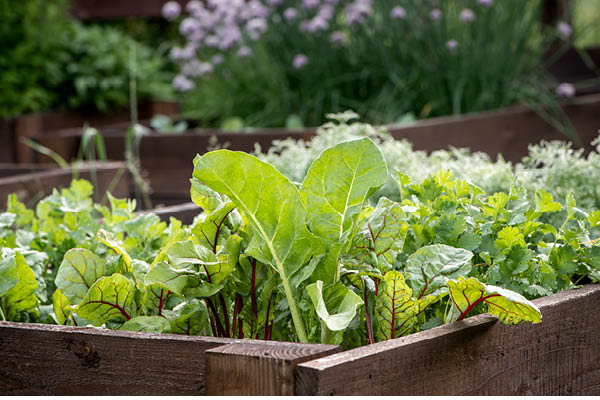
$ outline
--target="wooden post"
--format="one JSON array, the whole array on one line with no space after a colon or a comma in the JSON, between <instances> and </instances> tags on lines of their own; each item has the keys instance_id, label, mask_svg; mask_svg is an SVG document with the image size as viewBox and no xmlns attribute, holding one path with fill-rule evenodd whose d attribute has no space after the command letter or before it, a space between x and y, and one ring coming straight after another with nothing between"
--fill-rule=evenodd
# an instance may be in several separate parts
<instances>
[{"instance_id":1,"label":"wooden post","mask_svg":"<svg viewBox=\"0 0 600 400\"><path fill-rule=\"evenodd\" d=\"M206 351L206 395L295 395L295 377L296 367L299 363L321 357L341 351L339 346L244 340Z\"/></svg>"}]
</instances>

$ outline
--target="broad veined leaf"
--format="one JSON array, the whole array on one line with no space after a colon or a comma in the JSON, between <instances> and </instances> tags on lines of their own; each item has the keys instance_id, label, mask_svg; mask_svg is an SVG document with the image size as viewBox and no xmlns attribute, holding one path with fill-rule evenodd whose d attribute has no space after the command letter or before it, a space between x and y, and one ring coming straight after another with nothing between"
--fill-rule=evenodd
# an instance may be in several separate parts
<instances>
[{"instance_id":1,"label":"broad veined leaf","mask_svg":"<svg viewBox=\"0 0 600 400\"><path fill-rule=\"evenodd\" d=\"M417 298L423 298L429 295L437 296L441 292L446 290L446 282L450 279L454 279L458 277L467 275L471 270L471 261L473 253L465 249L439 244L422 247L410 256L407 261L407 279L410 283L411 288Z\"/></svg>"},{"instance_id":2,"label":"broad veined leaf","mask_svg":"<svg viewBox=\"0 0 600 400\"><path fill-rule=\"evenodd\" d=\"M63 325L69 318L71 314L71 308L70 310L71 303L67 297L62 293L60 289L57 289L53 295L53 310L57 320L58 324Z\"/></svg>"},{"instance_id":3,"label":"broad veined leaf","mask_svg":"<svg viewBox=\"0 0 600 400\"><path fill-rule=\"evenodd\" d=\"M318 249L322 246L306 227L306 212L297 188L273 167L245 153L220 150L196 157L194 161L194 177L212 189L229 197L237 207L244 219L252 228L254 234L246 253L264 263L272 266L280 275L284 292L287 297L299 341L306 342L307 338L302 318L297 305L296 289L290 285L289 277L307 265L311 257L323 253Z\"/></svg>"},{"instance_id":4,"label":"broad veined leaf","mask_svg":"<svg viewBox=\"0 0 600 400\"><path fill-rule=\"evenodd\" d=\"M233 202L227 202L210 214L203 214L193 227L192 231L200 244L216 253L229 237L231 233L228 220L234 221L237 226L240 222L239 215L235 210L235 206Z\"/></svg>"},{"instance_id":5,"label":"broad veined leaf","mask_svg":"<svg viewBox=\"0 0 600 400\"><path fill-rule=\"evenodd\" d=\"M167 318L159 316L139 316L131 319L125 322L118 330L131 331L154 333L171 333L171 325Z\"/></svg>"},{"instance_id":6,"label":"broad veined leaf","mask_svg":"<svg viewBox=\"0 0 600 400\"><path fill-rule=\"evenodd\" d=\"M382 197L373 211L355 236L350 250L349 254L358 260L371 265L384 271L392 268L398 253L402 250L409 227L406 221L406 215L400 204L392 201L384 197Z\"/></svg>"},{"instance_id":7,"label":"broad veined leaf","mask_svg":"<svg viewBox=\"0 0 600 400\"><path fill-rule=\"evenodd\" d=\"M10 255L12 256L2 258L0 261L0 297L3 296L18 283L19 279L17 264L15 260L15 255Z\"/></svg>"},{"instance_id":8,"label":"broad veined leaf","mask_svg":"<svg viewBox=\"0 0 600 400\"><path fill-rule=\"evenodd\" d=\"M228 200L220 194L205 185L194 177L191 180L191 187L190 192L192 201L203 209L205 213L210 214L223 205Z\"/></svg>"},{"instance_id":9,"label":"broad veined leaf","mask_svg":"<svg viewBox=\"0 0 600 400\"><path fill-rule=\"evenodd\" d=\"M27 264L25 259L18 251L14 256L14 262L16 263L18 276L18 282L2 296L2 303L5 310L5 314L8 320L14 320L17 314L20 312L32 311L40 304L35 294L38 285L33 270Z\"/></svg>"},{"instance_id":10,"label":"broad veined leaf","mask_svg":"<svg viewBox=\"0 0 600 400\"><path fill-rule=\"evenodd\" d=\"M183 296L183 291L188 282L188 277L196 275L194 271L171 268L166 262L160 262L151 269L149 270L144 279L145 285L157 284L169 291L180 296Z\"/></svg>"},{"instance_id":11,"label":"broad veined leaf","mask_svg":"<svg viewBox=\"0 0 600 400\"><path fill-rule=\"evenodd\" d=\"M217 285L222 283L233 271L234 267L229 261L229 254L223 253L216 255L208 248L195 244L191 239L187 241L177 242L172 244L167 251L167 256L171 263L177 268L184 268L191 265L197 265L200 272L206 273L208 282Z\"/></svg>"},{"instance_id":12,"label":"broad veined leaf","mask_svg":"<svg viewBox=\"0 0 600 400\"><path fill-rule=\"evenodd\" d=\"M71 303L77 304L81 302L88 291L96 281L106 274L106 265L105 261L87 249L77 248L70 250L66 253L60 266L55 281L56 287L60 289L63 295L67 297Z\"/></svg>"},{"instance_id":13,"label":"broad veined leaf","mask_svg":"<svg viewBox=\"0 0 600 400\"><path fill-rule=\"evenodd\" d=\"M125 267L125 271L118 271L121 272L131 272L131 263L132 261L130 256L127 252L118 242L112 233L106 231L102 229L100 229L97 234L98 239L103 243L110 248L116 253L121 255L123 263Z\"/></svg>"},{"instance_id":14,"label":"broad veined leaf","mask_svg":"<svg viewBox=\"0 0 600 400\"><path fill-rule=\"evenodd\" d=\"M171 328L171 332L177 334L198 335L207 332L209 328L209 319L207 309L203 302L196 299L193 299L189 301L181 303L171 310L165 310L163 314L170 322Z\"/></svg>"},{"instance_id":15,"label":"broad veined leaf","mask_svg":"<svg viewBox=\"0 0 600 400\"><path fill-rule=\"evenodd\" d=\"M376 336L381 340L391 339L402 336L410 331L417 321L416 317L420 311L417 300L413 298L411 289L406 283L402 274L398 271L390 271L385 274L379 288L379 293L376 299L376 314L379 328Z\"/></svg>"},{"instance_id":16,"label":"broad veined leaf","mask_svg":"<svg viewBox=\"0 0 600 400\"><path fill-rule=\"evenodd\" d=\"M339 282L324 289L322 281L318 281L307 286L306 290L313 303L316 312L319 317L331 331L340 331L346 329L356 314L358 307L365 304L361 297Z\"/></svg>"},{"instance_id":17,"label":"broad veined leaf","mask_svg":"<svg viewBox=\"0 0 600 400\"><path fill-rule=\"evenodd\" d=\"M302 199L310 213L308 219L312 231L322 238L335 242L342 240L344 234L350 231L355 223L363 207L364 202L380 187L387 181L388 173L384 158L375 143L369 137L358 140L342 143L326 150L312 164L304 180L301 191Z\"/></svg>"},{"instance_id":18,"label":"broad veined leaf","mask_svg":"<svg viewBox=\"0 0 600 400\"><path fill-rule=\"evenodd\" d=\"M505 324L517 324L523 322L529 322L536 323L541 322L541 314L538 308L532 303L519 294L510 290L491 285L485 285L473 277L466 278L460 277L456 280L451 280L447 282L454 307L456 311L455 315L458 320L464 319L478 304L483 303L487 304L489 313L496 316Z\"/></svg>"},{"instance_id":19,"label":"broad veined leaf","mask_svg":"<svg viewBox=\"0 0 600 400\"><path fill-rule=\"evenodd\" d=\"M95 326L99 326L113 319L122 319L129 320L134 316L135 306L133 301L134 295L134 282L120 274L116 273L108 277L104 277L95 282L79 305L74 310L79 316L89 321Z\"/></svg>"}]
</instances>

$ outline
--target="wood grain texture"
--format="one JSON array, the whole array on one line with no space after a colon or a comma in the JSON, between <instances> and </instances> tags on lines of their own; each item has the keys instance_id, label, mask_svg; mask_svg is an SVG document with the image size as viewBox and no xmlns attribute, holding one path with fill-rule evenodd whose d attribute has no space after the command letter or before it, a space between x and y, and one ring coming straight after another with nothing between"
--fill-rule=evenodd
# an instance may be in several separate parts
<instances>
[{"instance_id":1,"label":"wood grain texture","mask_svg":"<svg viewBox=\"0 0 600 400\"><path fill-rule=\"evenodd\" d=\"M47 325L0 322L0 393L4 395L199 395L205 392L204 357L206 350L229 343L227 339L178 335L163 335L105 330L94 328L79 328Z\"/></svg>"},{"instance_id":2,"label":"wood grain texture","mask_svg":"<svg viewBox=\"0 0 600 400\"><path fill-rule=\"evenodd\" d=\"M73 179L74 168L63 169L57 168L47 169L42 171L8 176L0 178L0 210L6 208L6 201L9 194L16 193L20 200L27 203L33 203L50 194L54 188L68 187ZM120 198L130 197L131 189L129 174L126 172L124 163L119 162L86 164L77 168L79 178L95 183L95 191L98 201L109 188L113 195ZM118 180L114 178L121 176Z\"/></svg>"},{"instance_id":3,"label":"wood grain texture","mask_svg":"<svg viewBox=\"0 0 600 400\"><path fill-rule=\"evenodd\" d=\"M600 395L600 290L600 285L590 285L578 290L568 291L534 301L543 314L542 323L533 325L504 326L489 315L479 315L465 320L401 338L382 342L301 364L297 368L297 394L304 395L561 395Z\"/></svg>"},{"instance_id":4,"label":"wood grain texture","mask_svg":"<svg viewBox=\"0 0 600 400\"><path fill-rule=\"evenodd\" d=\"M340 346L289 343L262 341L242 341L206 351L207 395L293 395L295 391L295 372L297 364L334 353L341 351Z\"/></svg>"}]
</instances>

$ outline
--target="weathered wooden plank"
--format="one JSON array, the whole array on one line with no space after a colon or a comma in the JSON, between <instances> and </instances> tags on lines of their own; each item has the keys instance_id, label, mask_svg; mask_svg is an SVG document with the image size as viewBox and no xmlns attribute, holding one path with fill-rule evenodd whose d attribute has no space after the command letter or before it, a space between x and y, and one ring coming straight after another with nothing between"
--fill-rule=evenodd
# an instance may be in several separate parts
<instances>
[{"instance_id":1,"label":"weathered wooden plank","mask_svg":"<svg viewBox=\"0 0 600 400\"><path fill-rule=\"evenodd\" d=\"M205 351L231 342L227 339L178 335L163 335L105 330L96 328L81 328L47 325L0 322L0 392L4 395L199 395L205 392Z\"/></svg>"},{"instance_id":2,"label":"weathered wooden plank","mask_svg":"<svg viewBox=\"0 0 600 400\"><path fill-rule=\"evenodd\" d=\"M591 285L577 290L564 292L534 301L542 310L543 320L540 324L511 327L496 323L490 315L482 315L398 339L382 342L301 364L297 368L297 394L304 395L559 395L600 395L600 285Z\"/></svg>"},{"instance_id":3,"label":"weathered wooden plank","mask_svg":"<svg viewBox=\"0 0 600 400\"><path fill-rule=\"evenodd\" d=\"M293 395L295 391L295 372L297 364L341 351L340 346L288 343L261 341L241 341L206 351L206 377L207 381L206 390L206 395Z\"/></svg>"},{"instance_id":4,"label":"weathered wooden plank","mask_svg":"<svg viewBox=\"0 0 600 400\"><path fill-rule=\"evenodd\" d=\"M84 164L78 167L61 169L57 168L44 171L9 176L0 178L0 209L5 208L7 196L15 192L20 200L26 202L33 202L51 193L54 188L68 187L75 176L88 180L95 184L95 191L99 200L108 189L115 197L130 197L130 179L125 166L122 162Z\"/></svg>"}]
</instances>

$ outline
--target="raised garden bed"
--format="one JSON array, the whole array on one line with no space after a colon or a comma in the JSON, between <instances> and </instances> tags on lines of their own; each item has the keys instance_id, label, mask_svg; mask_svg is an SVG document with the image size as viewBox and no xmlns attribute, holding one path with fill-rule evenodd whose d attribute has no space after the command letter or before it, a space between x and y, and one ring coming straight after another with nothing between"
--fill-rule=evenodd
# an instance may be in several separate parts
<instances>
[{"instance_id":1,"label":"raised garden bed","mask_svg":"<svg viewBox=\"0 0 600 400\"><path fill-rule=\"evenodd\" d=\"M263 341L122 332L99 329L0 322L0 392L6 395L125 395L129 394L180 395L294 395L441 395L597 395L600 390L600 311L597 306L600 299L600 285L590 285L579 289L560 293L534 301L543 314L543 323L513 327L504 326L488 315L481 315L430 330L344 352L335 346L294 344Z\"/></svg>"},{"instance_id":2,"label":"raised garden bed","mask_svg":"<svg viewBox=\"0 0 600 400\"><path fill-rule=\"evenodd\" d=\"M528 145L543 140L568 140L567 136L554 129L534 112L524 107L518 106L502 110L455 117L443 117L421 121L409 126L390 126L389 130L395 139L406 139L413 143L416 150L433 151L453 147L467 147L474 151L482 151L494 158L501 154L506 161L519 161L528 154ZM299 131L288 131L279 129L263 130L250 133L225 133L214 130L200 131L191 130L179 135L152 133L142 138L140 145L141 165L150 178L154 196L171 204L189 200L189 178L192 173L192 160L197 153L202 154L216 145L234 150L252 152L258 142L264 150L268 149L273 141L288 138L309 140L315 135L315 128ZM588 95L573 100L565 109L586 149L591 150L591 141L597 137L600 126L597 119L600 108L600 95ZM74 158L78 151L82 133L80 128L50 132L34 137L39 143L54 150L66 159ZM106 146L107 156L111 159L123 159L127 124L101 129ZM32 157L39 162L51 162L48 157L30 151Z\"/></svg>"},{"instance_id":3,"label":"raised garden bed","mask_svg":"<svg viewBox=\"0 0 600 400\"><path fill-rule=\"evenodd\" d=\"M87 122L90 126L99 127L130 121L130 109L122 109L106 114L94 114L70 111L60 112L33 113L24 115L11 119L0 120L0 141L3 145L0 151L0 162L9 163L29 163L33 161L33 153L31 149L21 142L21 138L30 138L48 132L77 127L81 128ZM152 101L140 105L138 112L140 118L148 118L156 114L175 115L177 111L177 104L172 102Z\"/></svg>"},{"instance_id":4,"label":"raised garden bed","mask_svg":"<svg viewBox=\"0 0 600 400\"><path fill-rule=\"evenodd\" d=\"M57 168L49 164L26 165L18 164L0 164L0 210L6 207L7 195L16 192L22 202L31 203L51 193L53 188L69 187L75 173L75 168ZM97 163L92 166L88 164L77 168L77 177L89 180L97 179L97 193L102 194L108 190L116 197L127 198L132 196L133 190L130 174L125 171L125 164L121 162L108 162L106 163ZM195 216L201 212L201 208L192 203L185 203L156 208L150 211L142 211L141 213L153 212L162 219L168 221L170 217L177 218L185 224L191 224Z\"/></svg>"},{"instance_id":5,"label":"raised garden bed","mask_svg":"<svg viewBox=\"0 0 600 400\"><path fill-rule=\"evenodd\" d=\"M51 193L54 188L68 187L75 176L95 182L97 193L102 194L108 190L117 197L129 197L131 193L131 186L129 176L126 172L124 163L120 162L86 164L78 167L63 168L35 165L0 164L0 209L5 209L7 197L11 193L16 193L20 201L27 203L35 202Z\"/></svg>"}]
</instances>

